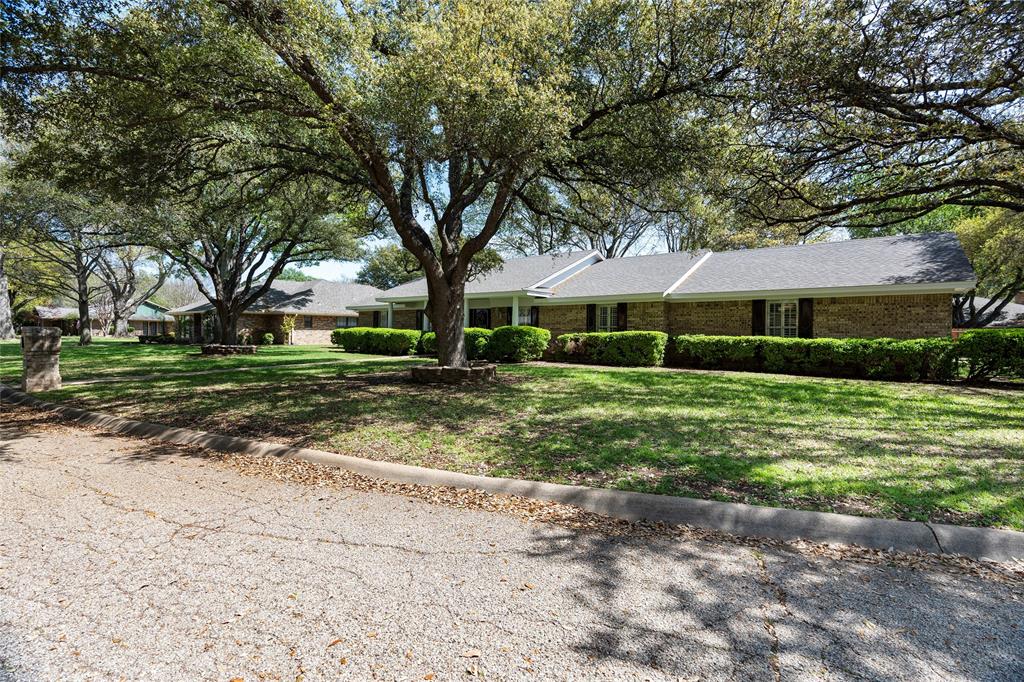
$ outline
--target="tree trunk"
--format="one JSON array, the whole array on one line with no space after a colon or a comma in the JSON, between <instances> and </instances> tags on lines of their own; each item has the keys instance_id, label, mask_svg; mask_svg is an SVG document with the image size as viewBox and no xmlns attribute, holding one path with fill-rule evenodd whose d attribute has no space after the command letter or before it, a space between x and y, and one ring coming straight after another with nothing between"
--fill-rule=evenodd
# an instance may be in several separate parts
<instances>
[{"instance_id":1,"label":"tree trunk","mask_svg":"<svg viewBox=\"0 0 1024 682\"><path fill-rule=\"evenodd\" d=\"M10 339L15 337L13 322L13 317L11 307L11 300L9 295L8 282L4 265L5 265L6 253L0 250L0 339Z\"/></svg>"},{"instance_id":2,"label":"tree trunk","mask_svg":"<svg viewBox=\"0 0 1024 682\"><path fill-rule=\"evenodd\" d=\"M429 303L430 318L437 338L438 362L439 366L456 367L469 367L465 343L463 310L464 302L462 288L454 289L444 285L430 287L432 291ZM443 293L438 291L444 289Z\"/></svg>"},{"instance_id":3,"label":"tree trunk","mask_svg":"<svg viewBox=\"0 0 1024 682\"><path fill-rule=\"evenodd\" d=\"M217 342L226 345L236 345L238 341L237 331L238 315L226 307L221 308L219 307L217 311L216 320Z\"/></svg>"},{"instance_id":4,"label":"tree trunk","mask_svg":"<svg viewBox=\"0 0 1024 682\"><path fill-rule=\"evenodd\" d=\"M78 294L79 332L80 337L79 342L79 346L85 346L91 344L92 340L91 323L89 308L89 295L87 275L84 277L79 277L77 286Z\"/></svg>"},{"instance_id":5,"label":"tree trunk","mask_svg":"<svg viewBox=\"0 0 1024 682\"><path fill-rule=\"evenodd\" d=\"M128 329L128 321L124 318L116 314L115 314L113 323L114 327L114 333L115 337L124 338L130 336Z\"/></svg>"}]
</instances>

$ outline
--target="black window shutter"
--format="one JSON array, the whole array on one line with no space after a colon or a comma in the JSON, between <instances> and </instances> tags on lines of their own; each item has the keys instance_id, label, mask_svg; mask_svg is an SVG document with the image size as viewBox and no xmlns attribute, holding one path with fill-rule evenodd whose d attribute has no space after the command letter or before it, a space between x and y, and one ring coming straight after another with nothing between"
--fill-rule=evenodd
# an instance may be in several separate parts
<instances>
[{"instance_id":1,"label":"black window shutter","mask_svg":"<svg viewBox=\"0 0 1024 682\"><path fill-rule=\"evenodd\" d=\"M758 336L766 334L766 300L762 299L752 300L752 335Z\"/></svg>"},{"instance_id":2,"label":"black window shutter","mask_svg":"<svg viewBox=\"0 0 1024 682\"><path fill-rule=\"evenodd\" d=\"M531 322L531 326L538 327L540 326L539 321L539 307L534 305L531 309L530 318Z\"/></svg>"},{"instance_id":3,"label":"black window shutter","mask_svg":"<svg viewBox=\"0 0 1024 682\"><path fill-rule=\"evenodd\" d=\"M814 334L813 329L813 308L814 298L800 298L798 304L798 336L801 338L813 338Z\"/></svg>"},{"instance_id":4,"label":"black window shutter","mask_svg":"<svg viewBox=\"0 0 1024 682\"><path fill-rule=\"evenodd\" d=\"M372 327L376 328L380 326L380 311L373 311L372 322Z\"/></svg>"},{"instance_id":5,"label":"black window shutter","mask_svg":"<svg viewBox=\"0 0 1024 682\"><path fill-rule=\"evenodd\" d=\"M416 310L416 330L422 330L424 326L424 311L420 310Z\"/></svg>"},{"instance_id":6,"label":"black window shutter","mask_svg":"<svg viewBox=\"0 0 1024 682\"><path fill-rule=\"evenodd\" d=\"M628 304L624 302L617 303L616 324L617 331L627 331L627 316Z\"/></svg>"},{"instance_id":7,"label":"black window shutter","mask_svg":"<svg viewBox=\"0 0 1024 682\"><path fill-rule=\"evenodd\" d=\"M596 331L596 304L587 304L586 309L586 332L592 332Z\"/></svg>"},{"instance_id":8,"label":"black window shutter","mask_svg":"<svg viewBox=\"0 0 1024 682\"><path fill-rule=\"evenodd\" d=\"M512 312L512 307L510 306L506 308L506 325L510 326L513 325Z\"/></svg>"}]
</instances>

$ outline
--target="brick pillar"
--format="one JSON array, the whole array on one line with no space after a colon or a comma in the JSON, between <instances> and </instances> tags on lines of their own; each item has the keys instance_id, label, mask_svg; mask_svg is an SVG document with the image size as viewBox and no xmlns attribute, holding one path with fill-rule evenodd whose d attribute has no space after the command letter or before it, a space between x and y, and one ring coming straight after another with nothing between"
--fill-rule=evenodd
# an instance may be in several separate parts
<instances>
[{"instance_id":1,"label":"brick pillar","mask_svg":"<svg viewBox=\"0 0 1024 682\"><path fill-rule=\"evenodd\" d=\"M61 329L53 327L26 327L21 329L21 339L23 358L22 390L26 392L46 391L61 388L62 383L59 371L59 355L61 347Z\"/></svg>"}]
</instances>

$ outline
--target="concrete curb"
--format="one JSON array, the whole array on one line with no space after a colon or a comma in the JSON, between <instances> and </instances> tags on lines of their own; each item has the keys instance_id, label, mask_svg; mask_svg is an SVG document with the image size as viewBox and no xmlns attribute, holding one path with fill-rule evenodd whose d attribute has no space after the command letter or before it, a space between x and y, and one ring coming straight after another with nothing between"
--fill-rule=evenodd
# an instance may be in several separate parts
<instances>
[{"instance_id":1,"label":"concrete curb","mask_svg":"<svg viewBox=\"0 0 1024 682\"><path fill-rule=\"evenodd\" d=\"M832 513L806 511L530 481L481 476L376 461L317 450L275 444L132 420L46 402L0 384L0 400L50 411L72 421L126 435L142 437L183 445L193 445L218 451L294 459L338 467L367 476L398 482L479 490L571 504L593 512L628 520L650 520L717 530L736 535L857 545L874 548L956 555L995 561L1024 560L1024 532L852 516Z\"/></svg>"}]
</instances>

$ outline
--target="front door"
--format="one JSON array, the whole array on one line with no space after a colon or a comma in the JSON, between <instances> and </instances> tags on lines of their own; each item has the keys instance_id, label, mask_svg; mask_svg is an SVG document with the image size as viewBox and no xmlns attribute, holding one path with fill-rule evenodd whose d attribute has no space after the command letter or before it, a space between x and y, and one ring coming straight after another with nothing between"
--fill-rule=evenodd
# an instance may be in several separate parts
<instances>
[{"instance_id":1,"label":"front door","mask_svg":"<svg viewBox=\"0 0 1024 682\"><path fill-rule=\"evenodd\" d=\"M469 324L472 327L491 329L491 312L489 308L481 308L477 309L470 309Z\"/></svg>"}]
</instances>

